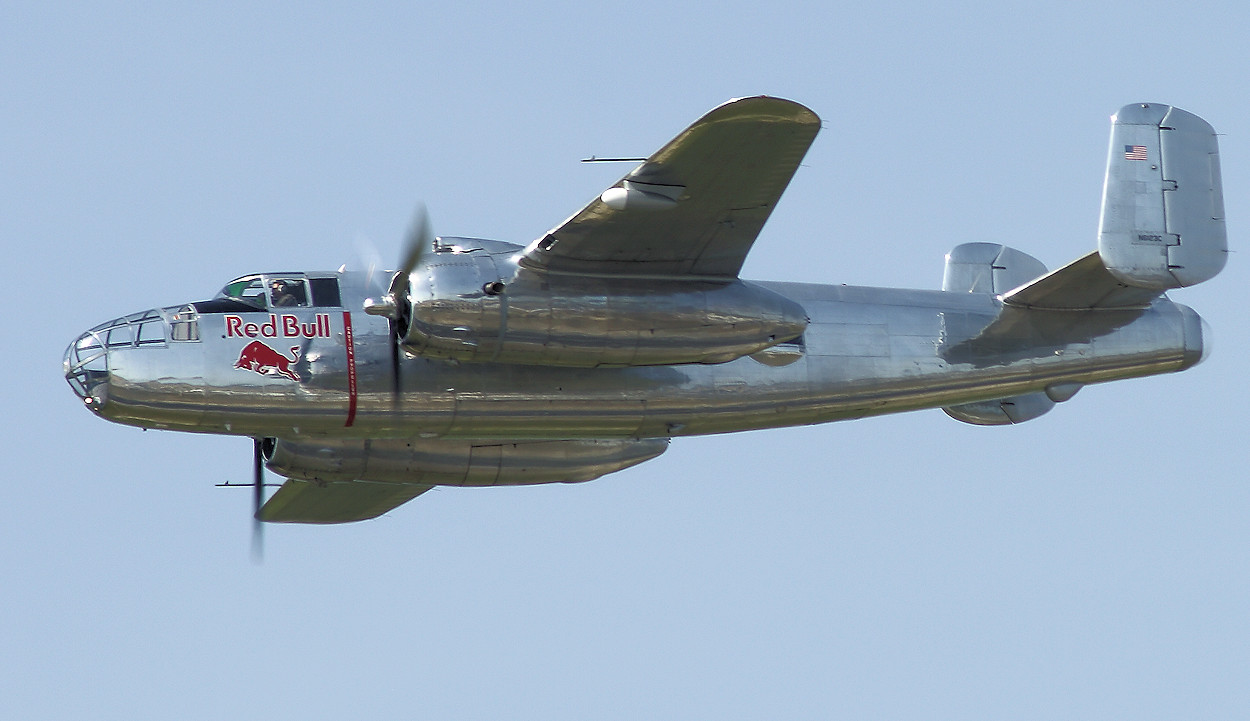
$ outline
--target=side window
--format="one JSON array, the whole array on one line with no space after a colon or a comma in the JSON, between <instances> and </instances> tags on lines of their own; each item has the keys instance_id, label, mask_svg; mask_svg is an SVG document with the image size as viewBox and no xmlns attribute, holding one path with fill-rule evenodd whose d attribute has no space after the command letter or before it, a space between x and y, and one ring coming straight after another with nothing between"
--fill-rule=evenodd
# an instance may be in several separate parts
<instances>
[{"instance_id":1,"label":"side window","mask_svg":"<svg viewBox=\"0 0 1250 721\"><path fill-rule=\"evenodd\" d=\"M308 307L308 295L305 282L302 278L286 278L277 277L269 279L270 308L291 307Z\"/></svg>"},{"instance_id":2,"label":"side window","mask_svg":"<svg viewBox=\"0 0 1250 721\"><path fill-rule=\"evenodd\" d=\"M312 292L313 305L319 307L341 307L341 302L338 282L337 278L313 278L309 280Z\"/></svg>"},{"instance_id":3,"label":"side window","mask_svg":"<svg viewBox=\"0 0 1250 721\"><path fill-rule=\"evenodd\" d=\"M173 315L170 321L170 337L172 341L200 341L198 326L198 316L193 307L188 305L179 308Z\"/></svg>"},{"instance_id":4,"label":"side window","mask_svg":"<svg viewBox=\"0 0 1250 721\"><path fill-rule=\"evenodd\" d=\"M113 327L107 331L106 345L110 348L123 347L130 347L133 343L133 333L132 328L129 324L124 324Z\"/></svg>"},{"instance_id":5,"label":"side window","mask_svg":"<svg viewBox=\"0 0 1250 721\"><path fill-rule=\"evenodd\" d=\"M157 320L146 320L138 326L137 343L139 346L150 345L163 345L165 342L164 325L158 318Z\"/></svg>"}]
</instances>

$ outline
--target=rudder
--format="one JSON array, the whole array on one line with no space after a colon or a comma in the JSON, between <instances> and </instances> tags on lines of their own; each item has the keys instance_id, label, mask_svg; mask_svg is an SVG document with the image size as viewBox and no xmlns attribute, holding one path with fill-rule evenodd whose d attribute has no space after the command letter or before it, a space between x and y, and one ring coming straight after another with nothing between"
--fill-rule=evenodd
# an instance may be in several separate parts
<instances>
[{"instance_id":1,"label":"rudder","mask_svg":"<svg viewBox=\"0 0 1250 721\"><path fill-rule=\"evenodd\" d=\"M1141 103L1125 106L1113 118L1104 187L1098 249L1103 263L1115 279L1132 286L1160 291L1199 283L1218 275L1227 261L1227 245L1217 140L1213 127L1200 117L1166 104Z\"/></svg>"}]
</instances>

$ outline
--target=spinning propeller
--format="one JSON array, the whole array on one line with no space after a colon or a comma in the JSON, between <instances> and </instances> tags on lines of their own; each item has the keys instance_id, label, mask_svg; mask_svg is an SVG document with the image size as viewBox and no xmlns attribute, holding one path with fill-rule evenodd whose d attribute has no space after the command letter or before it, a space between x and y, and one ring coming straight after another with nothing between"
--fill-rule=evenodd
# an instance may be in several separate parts
<instances>
[{"instance_id":1,"label":"spinning propeller","mask_svg":"<svg viewBox=\"0 0 1250 721\"><path fill-rule=\"evenodd\" d=\"M392 392L394 405L399 407L401 394L400 359L400 339L407 334L411 311L409 296L411 274L420 266L434 249L434 241L425 205L419 205L404 244L404 254L400 268L392 277L385 294L379 298L369 298L364 303L364 309L367 313L388 318L390 329L389 338L392 369ZM264 486L265 439L254 439L253 468L253 511L252 556L257 563L263 561L263 522L258 518L265 501ZM243 485L226 483L221 485Z\"/></svg>"},{"instance_id":2,"label":"spinning propeller","mask_svg":"<svg viewBox=\"0 0 1250 721\"><path fill-rule=\"evenodd\" d=\"M401 391L399 339L406 335L411 317L411 304L409 300L410 278L413 271L422 264L428 254L433 251L434 241L425 205L419 205L405 241L403 260L399 270L392 276L387 292L380 299L370 298L364 302L364 312L388 318L390 323L390 346L392 365L392 383L393 401L396 406L400 404Z\"/></svg>"},{"instance_id":3,"label":"spinning propeller","mask_svg":"<svg viewBox=\"0 0 1250 721\"><path fill-rule=\"evenodd\" d=\"M253 440L254 445L253 462L253 477L251 485L253 489L252 557L254 562L259 563L263 561L263 523L259 518L259 513L265 502L264 489L265 485L280 485L278 484L265 484L264 479L264 467L266 451L272 451L272 445L267 450L266 443L274 443L272 438L257 438ZM218 487L245 487L250 484L226 482L217 484Z\"/></svg>"},{"instance_id":4,"label":"spinning propeller","mask_svg":"<svg viewBox=\"0 0 1250 721\"><path fill-rule=\"evenodd\" d=\"M253 512L252 555L253 561L258 563L263 560L263 523L259 518L259 513L264 502L264 460L263 439L254 439L253 496Z\"/></svg>"}]
</instances>

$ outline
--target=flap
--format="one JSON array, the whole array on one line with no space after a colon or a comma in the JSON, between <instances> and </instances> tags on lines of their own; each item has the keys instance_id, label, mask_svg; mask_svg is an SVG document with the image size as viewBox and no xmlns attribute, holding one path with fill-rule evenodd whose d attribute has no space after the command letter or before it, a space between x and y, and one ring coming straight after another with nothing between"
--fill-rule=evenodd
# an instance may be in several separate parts
<instances>
[{"instance_id":1,"label":"flap","mask_svg":"<svg viewBox=\"0 0 1250 721\"><path fill-rule=\"evenodd\" d=\"M527 248L521 264L530 269L573 273L673 277L692 276L723 279L736 277L751 246L817 134L821 122L814 112L795 102L771 97L755 97L731 101L709 112L587 206Z\"/></svg>"},{"instance_id":2,"label":"flap","mask_svg":"<svg viewBox=\"0 0 1250 721\"><path fill-rule=\"evenodd\" d=\"M259 520L268 522L326 524L354 522L374 518L387 512L431 489L432 485L352 481L318 482L289 478L256 514Z\"/></svg>"},{"instance_id":3,"label":"flap","mask_svg":"<svg viewBox=\"0 0 1250 721\"><path fill-rule=\"evenodd\" d=\"M1011 306L1044 310L1080 310L1144 308L1160 295L1159 291L1130 286L1120 282L1108 271L1098 252L1095 251L1071 263L1003 295L1004 303Z\"/></svg>"}]
</instances>

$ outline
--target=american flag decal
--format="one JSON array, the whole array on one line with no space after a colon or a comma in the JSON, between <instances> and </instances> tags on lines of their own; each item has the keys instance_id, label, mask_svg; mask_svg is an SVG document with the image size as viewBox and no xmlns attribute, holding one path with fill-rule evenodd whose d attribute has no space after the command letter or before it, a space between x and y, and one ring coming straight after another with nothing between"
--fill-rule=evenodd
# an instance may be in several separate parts
<instances>
[{"instance_id":1,"label":"american flag decal","mask_svg":"<svg viewBox=\"0 0 1250 721\"><path fill-rule=\"evenodd\" d=\"M1126 160L1137 160L1144 161L1148 159L1147 154L1147 147L1142 145L1126 145L1125 148L1124 156Z\"/></svg>"}]
</instances>

